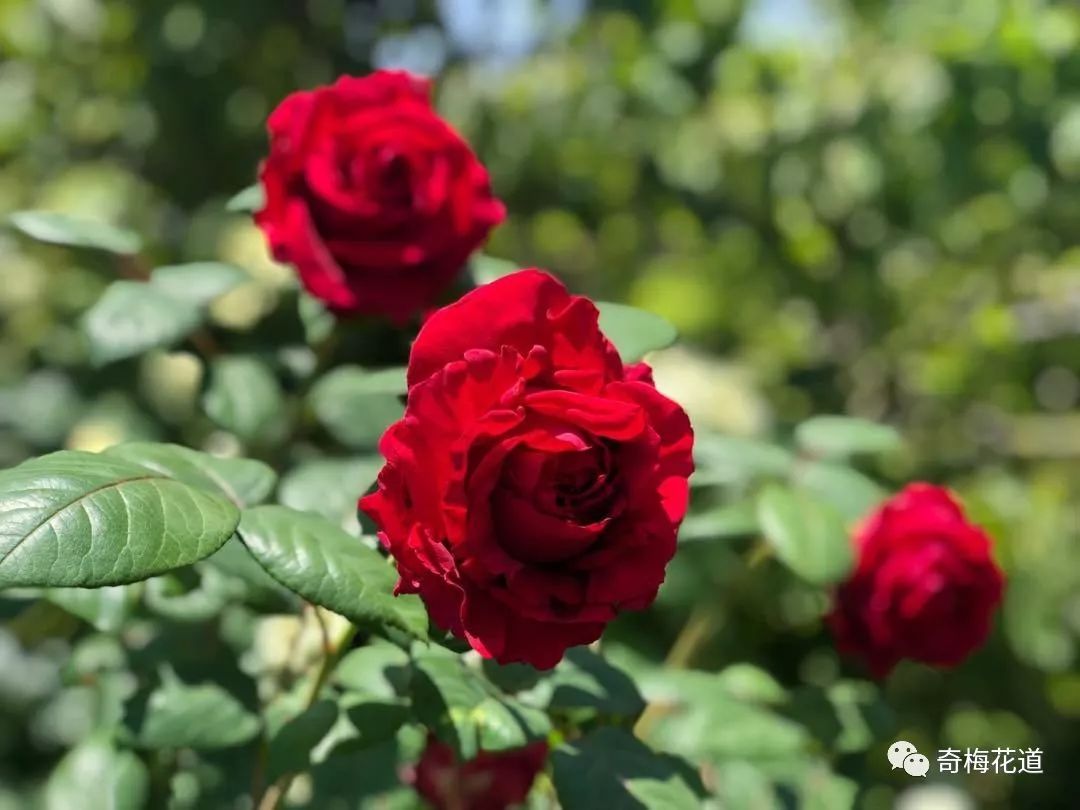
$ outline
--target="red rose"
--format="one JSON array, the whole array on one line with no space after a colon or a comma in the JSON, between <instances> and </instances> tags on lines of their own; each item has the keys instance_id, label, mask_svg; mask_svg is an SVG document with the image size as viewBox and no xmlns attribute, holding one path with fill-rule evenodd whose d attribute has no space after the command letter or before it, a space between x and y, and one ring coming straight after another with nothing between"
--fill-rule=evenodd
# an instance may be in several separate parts
<instances>
[{"instance_id":1,"label":"red rose","mask_svg":"<svg viewBox=\"0 0 1080 810\"><path fill-rule=\"evenodd\" d=\"M984 642L990 630L992 614L1003 596L1003 576L990 554L990 542L983 529L967 521L961 508L945 489L918 482L909 486L874 512L856 534L858 561L854 573L837 591L829 621L840 651L862 657L875 677L885 677L900 659L907 658L942 667L957 665Z\"/></svg>"},{"instance_id":2,"label":"red rose","mask_svg":"<svg viewBox=\"0 0 1080 810\"><path fill-rule=\"evenodd\" d=\"M462 139L430 106L428 81L399 71L380 71L363 78L341 77L332 85L289 95L269 117L270 152L260 171L267 202L255 219L266 235L275 259L295 265L306 288L332 309L344 313L383 314L400 321L432 302L463 266L469 256L504 217L504 206L491 194L487 172Z\"/></svg>"},{"instance_id":3,"label":"red rose","mask_svg":"<svg viewBox=\"0 0 1080 810\"><path fill-rule=\"evenodd\" d=\"M397 592L420 593L436 623L464 638L481 654L503 663L522 661L543 669L556 665L567 647L593 642L619 610L642 609L652 602L676 547L676 531L687 507L693 431L682 408L656 391L643 366L626 367L598 327L598 310L587 298L569 295L559 282L543 272L528 269L483 286L436 313L423 326L413 346L407 374L410 388L405 416L385 432L380 447L387 460L374 493L361 500L360 507L379 524L381 540L395 558L400 576Z\"/></svg>"},{"instance_id":4,"label":"red rose","mask_svg":"<svg viewBox=\"0 0 1080 810\"><path fill-rule=\"evenodd\" d=\"M463 764L459 763L451 748L429 735L427 746L410 779L419 794L438 810L502 810L525 801L536 775L543 767L549 750L545 741L539 741L522 748L501 752L484 752Z\"/></svg>"}]
</instances>

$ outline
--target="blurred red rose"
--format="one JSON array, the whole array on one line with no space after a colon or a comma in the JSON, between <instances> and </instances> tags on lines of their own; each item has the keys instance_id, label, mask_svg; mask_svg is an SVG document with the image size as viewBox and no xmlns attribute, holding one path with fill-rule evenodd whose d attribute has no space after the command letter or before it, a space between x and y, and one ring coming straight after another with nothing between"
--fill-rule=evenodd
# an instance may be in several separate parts
<instances>
[{"instance_id":1,"label":"blurred red rose","mask_svg":"<svg viewBox=\"0 0 1080 810\"><path fill-rule=\"evenodd\" d=\"M254 218L266 235L275 259L295 265L305 287L333 310L344 313L382 314L400 322L430 303L445 289L492 227L504 219L504 206L491 195L488 174L460 136L431 108L428 81L399 71L380 71L362 78L342 77L332 85L289 95L269 117L270 152L260 171L267 202Z\"/></svg>"},{"instance_id":2,"label":"blurred red rose","mask_svg":"<svg viewBox=\"0 0 1080 810\"><path fill-rule=\"evenodd\" d=\"M652 602L676 547L677 528L686 512L693 436L684 410L655 390L644 364L626 367L598 327L598 310L587 298L569 295L559 282L543 272L528 269L485 285L431 316L413 344L408 373L409 393L405 416L385 432L380 447L388 462L379 475L378 490L361 500L360 507L380 525L380 539L398 563L398 593L420 593L436 623L467 640L479 653L503 663L521 661L539 668L554 667L568 647L593 642L619 611L645 608Z\"/></svg>"},{"instance_id":3,"label":"blurred red rose","mask_svg":"<svg viewBox=\"0 0 1080 810\"><path fill-rule=\"evenodd\" d=\"M992 558L989 539L981 528L967 521L960 506L944 488L918 483L910 485L875 511L856 533L858 561L854 573L838 590L829 620L839 651L862 657L875 677L885 677L902 657L941 667L956 666L985 641L990 629L992 616L1001 599L1004 584L1002 574Z\"/></svg>"},{"instance_id":4,"label":"blurred red rose","mask_svg":"<svg viewBox=\"0 0 1080 810\"><path fill-rule=\"evenodd\" d=\"M429 734L426 748L410 779L419 794L438 810L502 810L524 802L537 775L544 765L548 752L547 742L539 741L522 748L500 752L484 752L464 763L460 763L451 748Z\"/></svg>"}]
</instances>

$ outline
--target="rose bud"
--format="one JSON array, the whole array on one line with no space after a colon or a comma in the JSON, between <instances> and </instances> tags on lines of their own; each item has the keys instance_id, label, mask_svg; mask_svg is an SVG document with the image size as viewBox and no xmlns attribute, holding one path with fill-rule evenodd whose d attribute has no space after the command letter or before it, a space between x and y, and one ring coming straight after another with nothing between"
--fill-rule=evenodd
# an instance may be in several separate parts
<instances>
[{"instance_id":1,"label":"rose bud","mask_svg":"<svg viewBox=\"0 0 1080 810\"><path fill-rule=\"evenodd\" d=\"M985 642L991 627L992 616L1002 597L1003 575L991 556L990 541L983 530L966 519L961 507L944 488L916 482L878 508L856 532L857 565L851 577L838 588L829 620L839 651L862 658L875 677L883 678L904 657L938 667L956 666Z\"/></svg>"},{"instance_id":2,"label":"rose bud","mask_svg":"<svg viewBox=\"0 0 1080 810\"><path fill-rule=\"evenodd\" d=\"M450 747L429 734L425 750L409 779L419 794L437 810L502 810L524 802L537 775L547 759L548 747L546 742L538 741L522 748L498 752L484 752L464 763L460 763Z\"/></svg>"},{"instance_id":3,"label":"rose bud","mask_svg":"<svg viewBox=\"0 0 1080 810\"><path fill-rule=\"evenodd\" d=\"M269 117L270 151L259 173L266 202L255 218L277 260L294 265L306 290L339 314L382 314L400 323L435 300L505 214L503 204L492 196L487 172L464 141L431 107L429 81L400 71L380 71L362 78L341 77L332 85L289 95Z\"/></svg>"},{"instance_id":4,"label":"rose bud","mask_svg":"<svg viewBox=\"0 0 1080 810\"><path fill-rule=\"evenodd\" d=\"M379 525L379 538L398 564L398 593L419 593L437 624L465 640L482 655L503 663L523 661L543 670L555 665L568 647L593 642L619 611L645 609L654 599L676 547L676 533L687 507L693 436L684 410L656 390L644 365L625 366L598 326L598 310L587 298L571 295L549 274L527 269L474 290L426 320L413 346L408 367L409 394L404 417L386 431L379 446L387 461L379 476L377 491L361 500L359 507Z\"/></svg>"}]
</instances>

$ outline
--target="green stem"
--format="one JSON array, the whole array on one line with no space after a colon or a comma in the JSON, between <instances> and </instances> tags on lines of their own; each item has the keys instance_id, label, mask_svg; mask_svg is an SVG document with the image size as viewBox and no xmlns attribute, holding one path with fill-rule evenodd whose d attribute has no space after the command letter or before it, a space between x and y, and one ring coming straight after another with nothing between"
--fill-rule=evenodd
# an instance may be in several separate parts
<instances>
[{"instance_id":1,"label":"green stem","mask_svg":"<svg viewBox=\"0 0 1080 810\"><path fill-rule=\"evenodd\" d=\"M350 622L337 640L330 639L316 607L316 615L324 634L324 654L321 665L316 675L312 690L303 710L309 709L315 704L328 680L342 656L349 648L358 628ZM290 773L282 776L273 784L268 787L256 806L256 810L276 810L288 792L296 774Z\"/></svg>"}]
</instances>

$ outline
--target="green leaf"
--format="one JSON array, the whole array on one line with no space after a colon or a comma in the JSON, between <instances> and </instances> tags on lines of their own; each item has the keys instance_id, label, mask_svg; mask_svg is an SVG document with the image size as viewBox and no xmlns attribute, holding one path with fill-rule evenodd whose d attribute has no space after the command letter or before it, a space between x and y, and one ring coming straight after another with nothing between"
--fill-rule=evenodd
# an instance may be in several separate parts
<instances>
[{"instance_id":1,"label":"green leaf","mask_svg":"<svg viewBox=\"0 0 1080 810\"><path fill-rule=\"evenodd\" d=\"M198 307L187 301L179 300L150 284L133 281L116 281L109 286L102 297L87 312L82 321L83 330L89 340L91 359L99 365L135 356L154 348L169 347L179 342L199 326L202 317Z\"/></svg>"},{"instance_id":2,"label":"green leaf","mask_svg":"<svg viewBox=\"0 0 1080 810\"><path fill-rule=\"evenodd\" d=\"M179 623L198 623L208 621L221 613L227 604L226 595L222 589L200 586L188 591L177 577L166 575L149 579L145 584L144 599L146 606L155 614ZM208 572L210 577L223 575L210 568Z\"/></svg>"},{"instance_id":3,"label":"green leaf","mask_svg":"<svg viewBox=\"0 0 1080 810\"><path fill-rule=\"evenodd\" d=\"M117 751L104 737L92 737L67 753L51 774L45 787L43 807L47 810L142 810L148 798L150 775L140 759L130 752Z\"/></svg>"},{"instance_id":4,"label":"green leaf","mask_svg":"<svg viewBox=\"0 0 1080 810\"><path fill-rule=\"evenodd\" d=\"M472 759L481 751L499 751L521 747L532 741L546 736L551 727L546 713L502 694L479 673L466 667L458 656L439 649L432 650L416 657L411 687L414 710L417 717L445 743L453 747L462 760Z\"/></svg>"},{"instance_id":5,"label":"green leaf","mask_svg":"<svg viewBox=\"0 0 1080 810\"><path fill-rule=\"evenodd\" d=\"M310 392L309 403L318 420L335 439L350 447L375 447L389 425L401 418L404 406L399 396L399 390L403 385L403 380L398 380L398 369L373 373L354 366L344 366L336 369L319 380Z\"/></svg>"},{"instance_id":6,"label":"green leaf","mask_svg":"<svg viewBox=\"0 0 1080 810\"><path fill-rule=\"evenodd\" d=\"M265 204L265 195L261 183L254 183L233 195L225 204L225 210L234 213L252 213L261 209Z\"/></svg>"},{"instance_id":7,"label":"green leaf","mask_svg":"<svg viewBox=\"0 0 1080 810\"><path fill-rule=\"evenodd\" d=\"M238 531L244 543L256 559L274 579L309 601L369 627L393 626L419 638L427 638L427 615L409 607L419 600L413 596L394 597L393 592L397 579L396 571L380 554L321 517L280 506L259 506L244 512Z\"/></svg>"},{"instance_id":8,"label":"green leaf","mask_svg":"<svg viewBox=\"0 0 1080 810\"><path fill-rule=\"evenodd\" d=\"M596 730L579 740L559 747L551 756L554 772L554 783L562 810L593 810L599 807L615 810L697 810L701 804L691 767L672 757L657 753L622 729L604 727Z\"/></svg>"},{"instance_id":9,"label":"green leaf","mask_svg":"<svg viewBox=\"0 0 1080 810\"><path fill-rule=\"evenodd\" d=\"M156 749L170 748L219 749L241 745L251 740L260 730L260 721L228 692L216 684L208 683L197 685L183 684L170 672L159 688L150 695L142 725L136 741L143 746Z\"/></svg>"},{"instance_id":10,"label":"green leaf","mask_svg":"<svg viewBox=\"0 0 1080 810\"><path fill-rule=\"evenodd\" d=\"M371 486L383 465L383 459L377 455L345 459L321 459L302 463L283 477L279 493L279 501L284 505L297 510L319 514L341 527L353 532L358 532L357 513L357 501Z\"/></svg>"},{"instance_id":11,"label":"green leaf","mask_svg":"<svg viewBox=\"0 0 1080 810\"><path fill-rule=\"evenodd\" d=\"M141 239L134 232L105 223L78 218L63 214L43 211L21 211L10 214L9 221L16 229L36 240L50 244L97 249L121 255L137 254L141 247Z\"/></svg>"},{"instance_id":12,"label":"green leaf","mask_svg":"<svg viewBox=\"0 0 1080 810\"><path fill-rule=\"evenodd\" d=\"M602 331L615 346L624 362L636 362L649 352L670 346L677 340L678 334L674 326L662 317L650 312L625 305L609 302L596 302L600 313L599 324Z\"/></svg>"},{"instance_id":13,"label":"green leaf","mask_svg":"<svg viewBox=\"0 0 1080 810\"><path fill-rule=\"evenodd\" d=\"M218 425L248 441L271 441L280 438L283 429L284 395L278 380L266 365L253 357L231 356L217 358L211 366L210 383L202 401L206 412Z\"/></svg>"},{"instance_id":14,"label":"green leaf","mask_svg":"<svg viewBox=\"0 0 1080 810\"><path fill-rule=\"evenodd\" d=\"M795 436L798 443L805 451L814 455L834 458L862 454L877 454L895 450L902 446L903 440L899 433L892 427L862 419L843 416L824 415L812 418L800 424L796 429Z\"/></svg>"},{"instance_id":15,"label":"green leaf","mask_svg":"<svg viewBox=\"0 0 1080 810\"><path fill-rule=\"evenodd\" d=\"M800 725L761 706L735 699L709 674L693 673L712 690L673 694L664 714L650 729L650 738L659 748L696 760L720 761L730 759L792 761L807 750L811 738ZM688 682L673 678L669 687L673 692Z\"/></svg>"},{"instance_id":16,"label":"green leaf","mask_svg":"<svg viewBox=\"0 0 1080 810\"><path fill-rule=\"evenodd\" d=\"M258 604L276 607L278 612L292 612L289 608L299 607L299 600L293 592L285 588L270 576L254 558L235 534L218 551L201 562L199 567L212 567L235 582L242 582L247 591L247 597Z\"/></svg>"},{"instance_id":17,"label":"green leaf","mask_svg":"<svg viewBox=\"0 0 1080 810\"><path fill-rule=\"evenodd\" d=\"M869 477L849 467L827 462L800 462L793 471L791 480L799 489L819 498L834 507L847 522L856 522L887 498L887 492Z\"/></svg>"},{"instance_id":18,"label":"green leaf","mask_svg":"<svg viewBox=\"0 0 1080 810\"><path fill-rule=\"evenodd\" d=\"M718 687L737 700L771 705L783 703L789 698L787 692L777 680L767 671L749 663L739 662L728 666L716 673L716 682Z\"/></svg>"},{"instance_id":19,"label":"green leaf","mask_svg":"<svg viewBox=\"0 0 1080 810\"><path fill-rule=\"evenodd\" d=\"M411 670L410 656L397 645L377 639L365 646L351 651L342 658L335 669L332 677L335 682L346 690L377 698L390 700L403 695L407 688Z\"/></svg>"},{"instance_id":20,"label":"green leaf","mask_svg":"<svg viewBox=\"0 0 1080 810\"><path fill-rule=\"evenodd\" d=\"M843 519L834 508L802 493L777 485L770 485L763 490L758 499L758 516L764 535L778 558L798 575L813 584L826 585L842 580L851 569L853 562L851 542Z\"/></svg>"},{"instance_id":21,"label":"green leaf","mask_svg":"<svg viewBox=\"0 0 1080 810\"><path fill-rule=\"evenodd\" d=\"M126 460L76 451L63 451L34 459L0 474L0 586L90 587L125 584L192 563L215 552L232 534L239 520L239 510L225 498L184 484Z\"/></svg>"},{"instance_id":22,"label":"green leaf","mask_svg":"<svg viewBox=\"0 0 1080 810\"><path fill-rule=\"evenodd\" d=\"M733 538L756 534L759 530L756 507L754 501L745 501L740 503L722 505L687 517L680 528L679 537L680 542Z\"/></svg>"},{"instance_id":23,"label":"green leaf","mask_svg":"<svg viewBox=\"0 0 1080 810\"><path fill-rule=\"evenodd\" d=\"M477 253L469 260L470 272L476 284L486 284L516 272L521 269L520 264L511 260L495 257L485 254Z\"/></svg>"},{"instance_id":24,"label":"green leaf","mask_svg":"<svg viewBox=\"0 0 1080 810\"><path fill-rule=\"evenodd\" d=\"M132 586L120 586L93 588L49 588L44 595L47 600L83 620L101 632L113 633L119 630L130 615L138 597L138 593Z\"/></svg>"},{"instance_id":25,"label":"green leaf","mask_svg":"<svg viewBox=\"0 0 1080 810\"><path fill-rule=\"evenodd\" d=\"M787 476L795 462L795 457L790 451L778 445L762 441L712 433L703 433L695 437L694 454L698 469L691 481L697 483L706 478L709 484L745 484L759 479Z\"/></svg>"},{"instance_id":26,"label":"green leaf","mask_svg":"<svg viewBox=\"0 0 1080 810\"><path fill-rule=\"evenodd\" d=\"M339 715L337 706L332 700L320 700L298 712L290 710L285 717L268 719L269 739L268 778L272 780L283 774L306 770L311 765L311 752L333 727Z\"/></svg>"},{"instance_id":27,"label":"green leaf","mask_svg":"<svg viewBox=\"0 0 1080 810\"><path fill-rule=\"evenodd\" d=\"M248 274L236 266L220 262L196 262L176 265L162 266L153 270L151 276L151 285L175 299L199 307L203 307L249 280Z\"/></svg>"},{"instance_id":28,"label":"green leaf","mask_svg":"<svg viewBox=\"0 0 1080 810\"><path fill-rule=\"evenodd\" d=\"M392 738L410 717L409 704L403 700L375 699L360 695L345 695L342 705L346 714L356 731L356 735L350 739L351 747L368 748Z\"/></svg>"},{"instance_id":29,"label":"green leaf","mask_svg":"<svg viewBox=\"0 0 1080 810\"><path fill-rule=\"evenodd\" d=\"M261 503L271 494L276 483L276 474L268 465L255 460L218 457L173 444L142 442L132 442L113 446L104 451L106 455L127 460L186 484L223 495L239 507L243 508Z\"/></svg>"},{"instance_id":30,"label":"green leaf","mask_svg":"<svg viewBox=\"0 0 1080 810\"><path fill-rule=\"evenodd\" d=\"M336 318L319 299L305 292L301 292L297 299L298 313L304 332L306 341L310 345L318 344L330 337L336 323Z\"/></svg>"},{"instance_id":31,"label":"green leaf","mask_svg":"<svg viewBox=\"0 0 1080 810\"><path fill-rule=\"evenodd\" d=\"M568 650L564 658L548 676L541 679L537 686L521 696L523 701L534 702L550 711L591 710L602 715L634 718L644 709L645 704L632 679L625 673L588 648L578 647Z\"/></svg>"}]
</instances>

